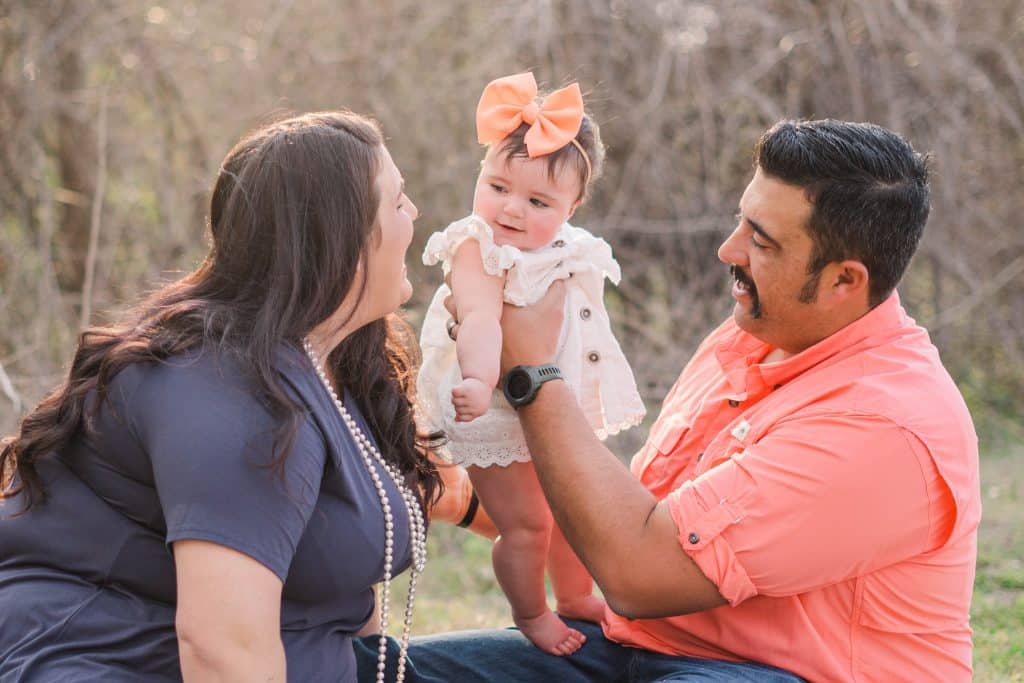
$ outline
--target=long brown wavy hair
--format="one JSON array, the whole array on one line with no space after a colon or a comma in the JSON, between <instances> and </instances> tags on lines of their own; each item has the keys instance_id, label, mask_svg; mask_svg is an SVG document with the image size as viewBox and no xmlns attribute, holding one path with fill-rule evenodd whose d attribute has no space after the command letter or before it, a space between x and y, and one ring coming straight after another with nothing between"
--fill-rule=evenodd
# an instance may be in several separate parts
<instances>
[{"instance_id":1,"label":"long brown wavy hair","mask_svg":"<svg viewBox=\"0 0 1024 683\"><path fill-rule=\"evenodd\" d=\"M301 339L335 312L354 286L360 298L368 285L364 262L372 240L380 238L376 217L379 198L375 181L380 168L383 138L376 121L345 111L306 114L267 125L242 138L223 161L212 192L210 209L211 249L197 271L152 293L113 326L91 328L81 333L67 379L22 420L19 432L1 443L0 470L3 498L26 492L25 510L46 495L35 465L39 459L61 451L88 429L115 375L129 364L155 362L195 348L212 348L231 357L250 374L260 399L278 420L272 466L279 472L288 456L304 411L287 394L273 359L283 343L301 347ZM414 337L405 322L392 313L349 334L327 359L328 372L355 396L385 458L397 465L411 483L418 482L425 501L434 501L442 490L437 469L425 456L441 435L417 433L413 417L417 357ZM86 400L94 391L98 400Z\"/></svg>"}]
</instances>

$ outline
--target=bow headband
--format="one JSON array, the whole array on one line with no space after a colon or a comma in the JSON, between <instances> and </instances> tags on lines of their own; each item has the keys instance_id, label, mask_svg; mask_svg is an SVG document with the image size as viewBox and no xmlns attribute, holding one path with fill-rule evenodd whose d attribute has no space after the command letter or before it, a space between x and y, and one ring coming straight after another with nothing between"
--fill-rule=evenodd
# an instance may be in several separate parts
<instances>
[{"instance_id":1,"label":"bow headband","mask_svg":"<svg viewBox=\"0 0 1024 683\"><path fill-rule=\"evenodd\" d=\"M498 143L525 123L531 126L524 138L528 156L532 159L552 153L568 144L573 144L581 153L587 165L587 178L591 175L591 161L576 138L581 126L584 112L581 92L578 84L574 83L552 93L537 103L537 83L532 73L526 72L493 80L485 87L478 104L476 115L478 141L482 144Z\"/></svg>"}]
</instances>

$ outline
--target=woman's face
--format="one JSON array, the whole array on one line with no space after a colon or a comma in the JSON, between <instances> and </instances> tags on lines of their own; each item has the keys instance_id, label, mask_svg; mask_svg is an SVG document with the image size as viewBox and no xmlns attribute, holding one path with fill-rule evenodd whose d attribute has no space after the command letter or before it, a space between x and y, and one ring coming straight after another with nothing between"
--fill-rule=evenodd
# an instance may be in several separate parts
<instances>
[{"instance_id":1,"label":"woman's face","mask_svg":"<svg viewBox=\"0 0 1024 683\"><path fill-rule=\"evenodd\" d=\"M381 161L375 182L379 198L374 227L369 237L365 257L358 267L368 269L364 292L357 291L363 279L361 271L356 274L354 284L337 310L327 319L315 327L309 335L318 355L323 358L350 333L395 311L412 296L412 286L407 277L405 257L413 236L413 221L418 217L418 210L404 193L402 177L386 148L381 147L380 155Z\"/></svg>"},{"instance_id":2,"label":"woman's face","mask_svg":"<svg viewBox=\"0 0 1024 683\"><path fill-rule=\"evenodd\" d=\"M413 289L407 275L405 257L413 236L413 222L418 216L418 209L404 193L404 181L388 150L382 146L380 169L375 180L379 198L376 220L376 228L369 241L367 253L368 278L363 300L359 304L362 309L360 317L368 321L375 320L395 311L411 297Z\"/></svg>"}]
</instances>

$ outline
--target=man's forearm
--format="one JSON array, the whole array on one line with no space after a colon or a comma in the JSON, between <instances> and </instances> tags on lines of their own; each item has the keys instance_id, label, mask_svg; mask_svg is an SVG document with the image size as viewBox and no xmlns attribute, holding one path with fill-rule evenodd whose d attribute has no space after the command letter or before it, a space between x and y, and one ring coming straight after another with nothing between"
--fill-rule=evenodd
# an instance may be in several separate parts
<instances>
[{"instance_id":1,"label":"man's forearm","mask_svg":"<svg viewBox=\"0 0 1024 683\"><path fill-rule=\"evenodd\" d=\"M557 522L581 559L600 582L599 574L603 568L602 557L609 549L611 539L619 536L618 531L626 531L632 518L645 518L656 505L656 500L594 435L591 427L576 405L575 399L565 382L552 382L543 385L535 401L519 410L521 421L536 470Z\"/></svg>"},{"instance_id":2,"label":"man's forearm","mask_svg":"<svg viewBox=\"0 0 1024 683\"><path fill-rule=\"evenodd\" d=\"M665 508L594 435L593 430L577 405L573 393L564 381L545 383L534 402L518 411L534 465L556 520L567 539L603 591L613 610L632 617L679 614L724 604L719 592L680 548L675 525Z\"/></svg>"}]
</instances>

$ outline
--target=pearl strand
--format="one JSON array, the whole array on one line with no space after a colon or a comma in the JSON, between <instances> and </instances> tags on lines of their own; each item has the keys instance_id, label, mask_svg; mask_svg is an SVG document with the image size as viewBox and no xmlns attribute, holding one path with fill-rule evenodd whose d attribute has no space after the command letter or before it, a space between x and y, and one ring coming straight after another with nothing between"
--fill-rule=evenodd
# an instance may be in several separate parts
<instances>
[{"instance_id":1,"label":"pearl strand","mask_svg":"<svg viewBox=\"0 0 1024 683\"><path fill-rule=\"evenodd\" d=\"M412 549L412 567L410 573L409 591L404 617L397 672L396 683L404 682L406 659L410 637L417 580L426 563L426 523L418 501L412 490L406 485L399 469L393 464L385 461L381 453L363 432L347 410L335 391L307 338L303 340L303 347L321 381L327 390L344 423L355 441L366 468L371 477L381 504L385 522L385 544L384 573L379 601L380 631L376 680L380 683L384 683L386 670L387 632L390 608L390 592L394 554L394 518L382 478L378 472L378 465L383 468L400 492L408 516Z\"/></svg>"}]
</instances>

